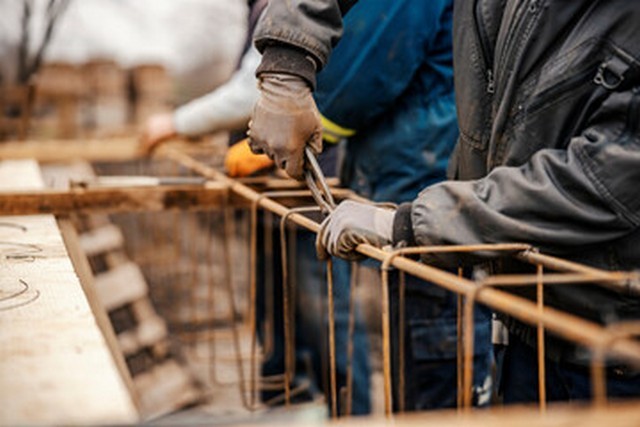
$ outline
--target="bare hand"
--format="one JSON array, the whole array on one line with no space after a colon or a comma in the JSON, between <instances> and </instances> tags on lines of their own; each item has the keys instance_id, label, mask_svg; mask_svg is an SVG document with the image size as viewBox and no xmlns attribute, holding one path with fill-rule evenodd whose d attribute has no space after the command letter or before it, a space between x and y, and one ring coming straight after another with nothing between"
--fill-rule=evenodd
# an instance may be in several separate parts
<instances>
[{"instance_id":1,"label":"bare hand","mask_svg":"<svg viewBox=\"0 0 640 427\"><path fill-rule=\"evenodd\" d=\"M147 155L151 154L160 144L176 136L176 133L173 116L172 114L159 114L150 117L147 121L141 138L139 147L140 151Z\"/></svg>"}]
</instances>

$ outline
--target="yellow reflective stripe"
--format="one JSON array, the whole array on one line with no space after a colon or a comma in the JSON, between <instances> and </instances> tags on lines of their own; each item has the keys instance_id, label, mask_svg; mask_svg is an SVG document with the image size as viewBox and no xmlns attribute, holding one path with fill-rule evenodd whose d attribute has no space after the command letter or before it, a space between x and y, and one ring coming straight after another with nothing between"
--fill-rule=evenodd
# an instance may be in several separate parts
<instances>
[{"instance_id":1,"label":"yellow reflective stripe","mask_svg":"<svg viewBox=\"0 0 640 427\"><path fill-rule=\"evenodd\" d=\"M340 140L340 138L336 137L336 136L325 131L323 131L323 140L329 143L333 143L334 144L338 143Z\"/></svg>"},{"instance_id":2,"label":"yellow reflective stripe","mask_svg":"<svg viewBox=\"0 0 640 427\"><path fill-rule=\"evenodd\" d=\"M354 135L356 131L352 129L345 128L333 122L325 117L321 115L321 121L323 128L323 139L328 142L332 143L336 143L343 139Z\"/></svg>"}]
</instances>

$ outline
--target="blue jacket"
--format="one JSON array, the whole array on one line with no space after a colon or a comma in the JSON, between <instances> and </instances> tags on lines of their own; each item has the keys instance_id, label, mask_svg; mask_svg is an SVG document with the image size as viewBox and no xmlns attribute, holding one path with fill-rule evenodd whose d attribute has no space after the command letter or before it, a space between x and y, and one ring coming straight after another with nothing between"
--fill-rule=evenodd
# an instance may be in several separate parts
<instances>
[{"instance_id":1,"label":"blue jacket","mask_svg":"<svg viewBox=\"0 0 640 427\"><path fill-rule=\"evenodd\" d=\"M348 137L347 150L342 173L343 183L365 196L377 201L403 202L414 199L420 190L445 178L447 162L458 136L454 99L452 61L452 0L360 0L345 17L344 34L326 66L317 76L316 102L325 119L325 128L337 138Z\"/></svg>"}]
</instances>

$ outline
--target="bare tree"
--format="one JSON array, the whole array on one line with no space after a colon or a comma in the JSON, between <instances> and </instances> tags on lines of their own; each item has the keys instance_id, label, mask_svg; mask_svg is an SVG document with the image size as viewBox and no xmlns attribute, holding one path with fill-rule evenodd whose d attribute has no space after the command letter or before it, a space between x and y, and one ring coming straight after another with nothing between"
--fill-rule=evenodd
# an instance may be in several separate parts
<instances>
[{"instance_id":1,"label":"bare tree","mask_svg":"<svg viewBox=\"0 0 640 427\"><path fill-rule=\"evenodd\" d=\"M33 16L33 0L23 0L23 9L21 25L22 31L18 53L18 84L26 84L34 73L35 74L41 66L44 55L60 18L72 0L49 0L46 7L45 15L45 31L42 39L36 49L32 59L30 58L29 51L29 46L31 42L31 23Z\"/></svg>"}]
</instances>

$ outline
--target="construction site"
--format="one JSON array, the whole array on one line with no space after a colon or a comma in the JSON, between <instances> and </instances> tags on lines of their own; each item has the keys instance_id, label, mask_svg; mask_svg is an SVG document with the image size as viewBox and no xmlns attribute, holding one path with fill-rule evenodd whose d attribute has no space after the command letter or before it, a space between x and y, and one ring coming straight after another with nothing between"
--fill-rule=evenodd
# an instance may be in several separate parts
<instances>
[{"instance_id":1,"label":"construction site","mask_svg":"<svg viewBox=\"0 0 640 427\"><path fill-rule=\"evenodd\" d=\"M294 179L263 153L244 162L230 163L230 139L255 149L247 137L248 119L234 127L212 129L195 136L179 127L154 140L153 117L177 117L190 101L222 90L248 62L254 3L237 0L191 1L179 6L169 1L47 0L0 1L0 172L0 425L268 425L601 426L640 426L640 393L617 393L607 381L624 377L640 385L640 321L611 311L599 318L583 314L571 304L555 303L556 290L587 288L620 298L632 308L640 296L640 274L636 268L601 268L599 264L577 261L570 251L549 251L527 240L452 241L445 244L381 244L358 238L347 261L340 259L329 244L316 243L316 234L326 234L329 220L345 202L400 210L401 201L381 199L345 182L306 147L303 179ZM508 379L534 401L509 400L500 371L504 350L514 342L500 321L512 319L529 329L533 382L521 383L512 375ZM585 397L558 397L554 346L557 339L575 349ZM451 321L444 326L444 311L431 320L441 328L422 336L413 299L415 284L428 283L431 298L450 302ZM372 1L362 0L345 16L345 44L349 35L347 19ZM563 235L562 223L544 233ZM454 258L454 267L430 260ZM186 28L165 34L173 22ZM260 129L253 123L248 137L255 138ZM340 144L351 144L350 136L339 135ZM427 368L439 372L419 380ZM337 153L338 165L351 151Z\"/></svg>"}]
</instances>

